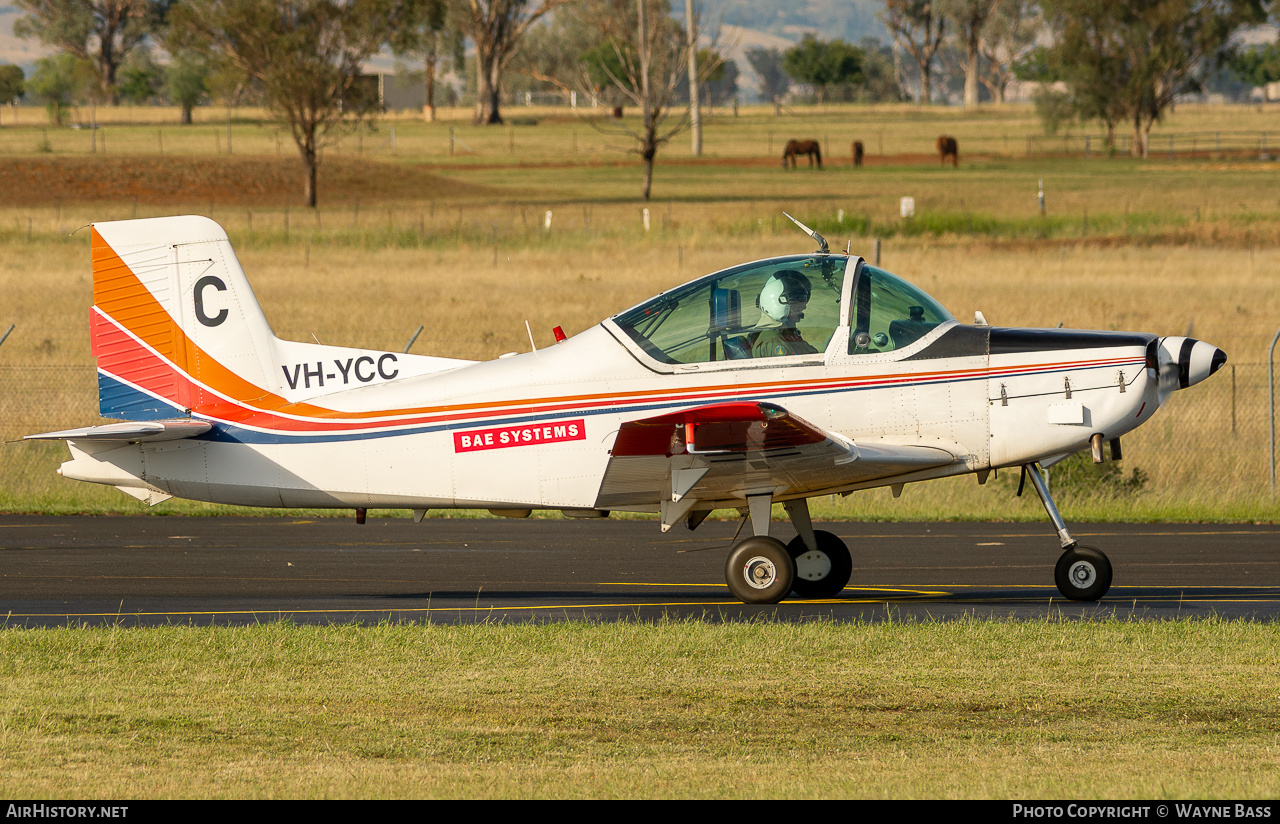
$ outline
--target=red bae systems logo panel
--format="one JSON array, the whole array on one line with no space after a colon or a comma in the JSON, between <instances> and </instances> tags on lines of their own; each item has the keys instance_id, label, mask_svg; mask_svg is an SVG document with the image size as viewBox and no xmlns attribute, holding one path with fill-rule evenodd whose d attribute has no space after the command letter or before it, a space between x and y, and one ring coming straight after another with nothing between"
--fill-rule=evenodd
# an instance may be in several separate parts
<instances>
[{"instance_id":1,"label":"red bae systems logo panel","mask_svg":"<svg viewBox=\"0 0 1280 824\"><path fill-rule=\"evenodd\" d=\"M475 430L466 432L454 433L455 453L483 450L500 449L585 439L585 421L580 419L573 421L563 421L551 424L528 425Z\"/></svg>"}]
</instances>

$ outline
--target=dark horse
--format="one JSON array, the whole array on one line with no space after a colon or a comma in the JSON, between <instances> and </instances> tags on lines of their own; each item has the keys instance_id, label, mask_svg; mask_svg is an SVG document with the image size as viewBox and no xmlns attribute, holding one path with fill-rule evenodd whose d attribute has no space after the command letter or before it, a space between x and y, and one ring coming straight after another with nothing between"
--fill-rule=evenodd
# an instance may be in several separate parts
<instances>
[{"instance_id":1,"label":"dark horse","mask_svg":"<svg viewBox=\"0 0 1280 824\"><path fill-rule=\"evenodd\" d=\"M955 138L951 136L943 135L938 138L937 143L937 149L940 156L941 165L945 165L948 157L950 157L954 168L958 168L958 144Z\"/></svg>"},{"instance_id":2,"label":"dark horse","mask_svg":"<svg viewBox=\"0 0 1280 824\"><path fill-rule=\"evenodd\" d=\"M816 159L817 168L822 169L822 163L820 147L818 141L814 140L792 140L786 143L781 166L795 168L798 155L808 155L810 168L814 165Z\"/></svg>"}]
</instances>

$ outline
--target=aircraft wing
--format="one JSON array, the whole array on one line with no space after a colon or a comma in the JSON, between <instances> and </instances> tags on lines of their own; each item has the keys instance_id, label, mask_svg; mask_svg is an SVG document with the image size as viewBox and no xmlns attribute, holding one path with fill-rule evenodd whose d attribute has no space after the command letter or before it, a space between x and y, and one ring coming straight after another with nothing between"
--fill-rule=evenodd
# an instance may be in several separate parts
<instances>
[{"instance_id":1,"label":"aircraft wing","mask_svg":"<svg viewBox=\"0 0 1280 824\"><path fill-rule=\"evenodd\" d=\"M911 444L857 443L839 434L816 427L776 404L761 402L736 402L711 405L624 423L616 437L596 505L600 509L660 503L664 530L694 509L744 506L748 496L769 494L775 498L820 493L864 481L891 477L956 462L961 456L939 447Z\"/></svg>"},{"instance_id":2,"label":"aircraft wing","mask_svg":"<svg viewBox=\"0 0 1280 824\"><path fill-rule=\"evenodd\" d=\"M65 440L88 441L119 444L166 441L195 437L210 430L211 424L201 421L183 419L179 420L140 422L125 422L24 436L26 440Z\"/></svg>"}]
</instances>

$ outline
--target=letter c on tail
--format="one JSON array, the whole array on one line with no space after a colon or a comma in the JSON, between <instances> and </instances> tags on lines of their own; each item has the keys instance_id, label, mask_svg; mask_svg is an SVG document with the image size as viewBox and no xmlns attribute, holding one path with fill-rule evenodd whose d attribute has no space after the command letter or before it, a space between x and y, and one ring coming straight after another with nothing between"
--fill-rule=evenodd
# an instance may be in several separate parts
<instances>
[{"instance_id":1,"label":"letter c on tail","mask_svg":"<svg viewBox=\"0 0 1280 824\"><path fill-rule=\"evenodd\" d=\"M215 276L210 275L201 278L194 284L194 306L196 315L201 324L210 327L214 327L224 322L229 314L227 309L221 309L215 316L210 316L205 312L203 294L205 288L211 286L220 291L226 292L226 285L221 279Z\"/></svg>"}]
</instances>

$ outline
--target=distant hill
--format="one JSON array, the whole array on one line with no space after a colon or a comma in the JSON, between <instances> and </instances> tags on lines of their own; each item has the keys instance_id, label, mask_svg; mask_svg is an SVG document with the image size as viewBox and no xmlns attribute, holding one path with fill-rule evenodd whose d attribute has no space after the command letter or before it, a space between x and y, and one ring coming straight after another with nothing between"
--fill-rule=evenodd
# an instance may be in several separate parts
<instances>
[{"instance_id":1,"label":"distant hill","mask_svg":"<svg viewBox=\"0 0 1280 824\"><path fill-rule=\"evenodd\" d=\"M841 39L855 44L865 37L875 37L886 43L890 42L888 31L875 15L884 7L881 0L739 0L697 0L698 13L707 20L752 30L788 40L792 43L798 42L805 34L813 34L823 40ZM683 17L683 0L672 0L677 16Z\"/></svg>"}]
</instances>

